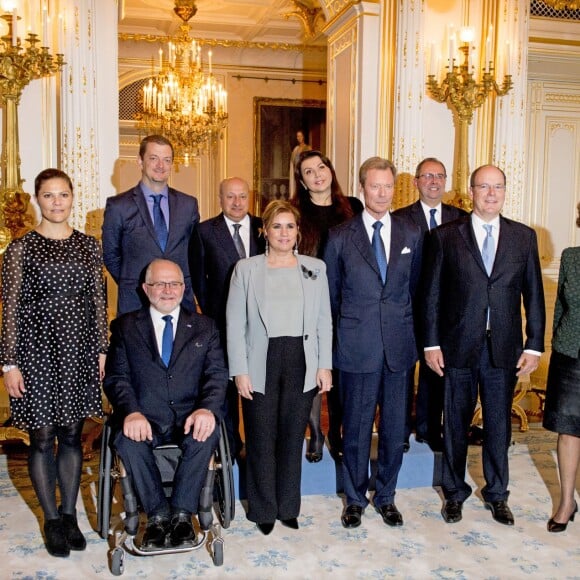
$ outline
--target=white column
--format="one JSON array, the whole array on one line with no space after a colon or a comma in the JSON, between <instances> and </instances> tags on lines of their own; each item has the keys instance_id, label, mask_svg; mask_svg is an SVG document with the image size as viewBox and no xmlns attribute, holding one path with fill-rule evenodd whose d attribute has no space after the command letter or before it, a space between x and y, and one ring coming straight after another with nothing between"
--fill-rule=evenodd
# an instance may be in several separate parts
<instances>
[{"instance_id":1,"label":"white column","mask_svg":"<svg viewBox=\"0 0 580 580\"><path fill-rule=\"evenodd\" d=\"M493 147L493 163L502 168L506 173L508 188L503 214L519 221L526 221L529 217L529 206L530 196L526 195L528 170L526 166L527 152L526 148L527 82L529 3L525 0L504 0L497 20L498 32L498 59L501 63L504 56L509 52L510 59L509 68L513 82L513 89L504 97L496 99L495 137ZM507 66L499 64L499 72L502 76ZM505 48L509 42L509 51Z\"/></svg>"},{"instance_id":2,"label":"white column","mask_svg":"<svg viewBox=\"0 0 580 580\"><path fill-rule=\"evenodd\" d=\"M117 29L118 6L116 0L60 0L59 5L59 22L55 29L64 52L67 64L62 75L61 109L62 113L61 123L62 137L60 145L61 166L70 176L75 187L75 202L70 225L99 236L101 212L106 198L113 193L111 181L119 149L118 112Z\"/></svg>"}]
</instances>

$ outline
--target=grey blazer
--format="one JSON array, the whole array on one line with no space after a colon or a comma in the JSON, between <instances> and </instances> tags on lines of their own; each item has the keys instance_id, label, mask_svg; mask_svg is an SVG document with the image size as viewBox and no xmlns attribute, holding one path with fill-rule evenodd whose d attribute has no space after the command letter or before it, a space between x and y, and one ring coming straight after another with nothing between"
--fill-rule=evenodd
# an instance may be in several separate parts
<instances>
[{"instance_id":1,"label":"grey blazer","mask_svg":"<svg viewBox=\"0 0 580 580\"><path fill-rule=\"evenodd\" d=\"M269 336L267 325L267 311L266 278L267 258L264 254L238 261L231 280L226 312L227 348L230 376L249 375L255 392L265 393L266 364ZM316 387L316 373L318 369L332 369L332 323L326 267L323 261L307 256L297 255L304 298L303 327L303 341L306 365L304 393Z\"/></svg>"}]
</instances>

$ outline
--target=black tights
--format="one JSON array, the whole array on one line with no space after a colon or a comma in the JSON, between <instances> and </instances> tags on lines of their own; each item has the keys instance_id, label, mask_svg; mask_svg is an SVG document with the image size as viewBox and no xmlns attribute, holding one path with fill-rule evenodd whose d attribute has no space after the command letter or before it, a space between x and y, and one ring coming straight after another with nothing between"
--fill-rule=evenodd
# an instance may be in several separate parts
<instances>
[{"instance_id":1,"label":"black tights","mask_svg":"<svg viewBox=\"0 0 580 580\"><path fill-rule=\"evenodd\" d=\"M84 419L71 425L65 426L50 425L29 431L30 437L30 447L28 463L30 477L46 519L55 519L59 517L56 499L56 484L58 479L60 491L62 512L66 514L74 514L76 502L79 490L82 465L82 452L81 437ZM55 439L59 441L55 458Z\"/></svg>"}]
</instances>

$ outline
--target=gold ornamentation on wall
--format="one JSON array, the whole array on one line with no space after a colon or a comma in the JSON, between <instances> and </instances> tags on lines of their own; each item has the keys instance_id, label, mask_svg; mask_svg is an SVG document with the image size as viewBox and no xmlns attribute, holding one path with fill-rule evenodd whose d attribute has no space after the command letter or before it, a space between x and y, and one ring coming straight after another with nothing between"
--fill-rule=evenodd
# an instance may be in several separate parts
<instances>
[{"instance_id":1,"label":"gold ornamentation on wall","mask_svg":"<svg viewBox=\"0 0 580 580\"><path fill-rule=\"evenodd\" d=\"M318 35L324 23L324 16L320 7L309 7L304 1L298 0L290 0L294 7L293 10L284 14L284 18L288 20L293 17L298 19L302 26L305 40L311 39Z\"/></svg>"}]
</instances>

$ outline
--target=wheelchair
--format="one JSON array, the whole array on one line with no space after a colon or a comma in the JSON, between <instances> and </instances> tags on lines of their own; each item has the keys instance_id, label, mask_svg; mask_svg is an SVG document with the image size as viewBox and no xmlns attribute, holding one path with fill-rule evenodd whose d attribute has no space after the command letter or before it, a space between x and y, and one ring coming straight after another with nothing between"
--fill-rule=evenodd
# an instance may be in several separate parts
<instances>
[{"instance_id":1,"label":"wheelchair","mask_svg":"<svg viewBox=\"0 0 580 580\"><path fill-rule=\"evenodd\" d=\"M206 547L215 566L222 566L224 558L224 541L220 530L228 528L235 515L235 497L232 464L224 422L219 425L220 433L219 442L210 462L199 502L197 518L201 535L196 542L176 547L168 546L153 549L141 547L138 538L140 519L138 501L130 477L112 446L113 427L110 418L104 425L102 434L97 503L97 531L104 540L113 537L113 545L108 554L111 573L116 576L123 574L125 554L128 552L139 556L186 552ZM181 456L181 449L176 445L160 445L154 449L155 459L160 470L166 495L170 496L173 477ZM114 523L113 513L113 504L119 499L115 497L119 486L120 488L124 510L121 514L122 526ZM213 510L217 514L218 522L214 521Z\"/></svg>"}]
</instances>

